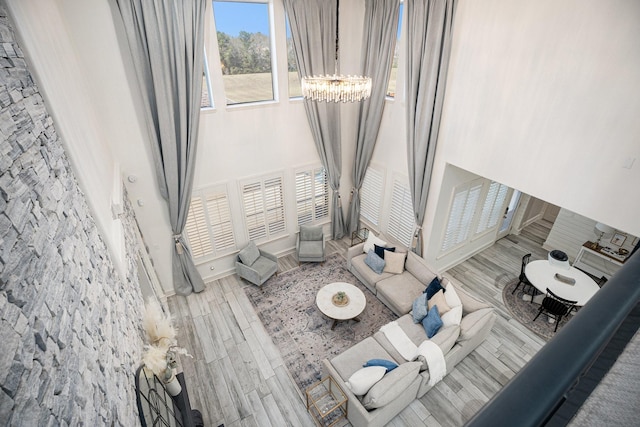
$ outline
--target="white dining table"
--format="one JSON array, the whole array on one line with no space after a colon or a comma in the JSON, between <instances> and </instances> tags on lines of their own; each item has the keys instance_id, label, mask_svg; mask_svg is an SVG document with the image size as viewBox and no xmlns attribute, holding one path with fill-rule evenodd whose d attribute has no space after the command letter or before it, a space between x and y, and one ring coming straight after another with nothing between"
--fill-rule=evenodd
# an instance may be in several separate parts
<instances>
[{"instance_id":1,"label":"white dining table","mask_svg":"<svg viewBox=\"0 0 640 427\"><path fill-rule=\"evenodd\" d=\"M548 260L537 260L527 263L525 270L525 274L530 283L545 295L547 287L556 295L565 299L573 301L577 301L576 306L584 306L594 294L600 289L596 282L589 275L574 267L567 268L550 263ZM573 279L576 283L570 284L565 282L566 278ZM542 295L532 301L539 302L545 297Z\"/></svg>"}]
</instances>

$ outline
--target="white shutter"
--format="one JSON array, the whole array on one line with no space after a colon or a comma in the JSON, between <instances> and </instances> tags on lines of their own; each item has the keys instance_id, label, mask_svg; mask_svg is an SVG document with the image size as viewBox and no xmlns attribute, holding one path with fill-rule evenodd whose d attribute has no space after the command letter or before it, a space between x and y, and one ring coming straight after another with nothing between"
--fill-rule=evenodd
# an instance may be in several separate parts
<instances>
[{"instance_id":1,"label":"white shutter","mask_svg":"<svg viewBox=\"0 0 640 427\"><path fill-rule=\"evenodd\" d=\"M296 193L297 215L299 225L309 223L313 221L312 196L312 179L310 170L296 173Z\"/></svg>"},{"instance_id":2,"label":"white shutter","mask_svg":"<svg viewBox=\"0 0 640 427\"><path fill-rule=\"evenodd\" d=\"M209 255L213 253L213 248L206 222L206 217L202 197L194 197L191 201L186 223L185 230L192 256L195 259Z\"/></svg>"},{"instance_id":3,"label":"white shutter","mask_svg":"<svg viewBox=\"0 0 640 427\"><path fill-rule=\"evenodd\" d=\"M324 167L314 169L313 191L314 201L314 217L315 221L321 220L329 217L329 191L326 171L325 171Z\"/></svg>"},{"instance_id":4,"label":"white shutter","mask_svg":"<svg viewBox=\"0 0 640 427\"><path fill-rule=\"evenodd\" d=\"M327 178L325 170L322 166L318 168L296 172L296 193L297 215L299 225L315 222L329 217L329 195Z\"/></svg>"},{"instance_id":5,"label":"white shutter","mask_svg":"<svg viewBox=\"0 0 640 427\"><path fill-rule=\"evenodd\" d=\"M489 186L489 189L483 205L480 220L475 234L479 234L496 226L502 215L502 210L506 197L508 191L508 187L502 184L492 181Z\"/></svg>"},{"instance_id":6,"label":"white shutter","mask_svg":"<svg viewBox=\"0 0 640 427\"><path fill-rule=\"evenodd\" d=\"M265 220L264 205L262 191L262 182L254 182L252 183L244 184L242 188L242 196L245 213L245 221L249 239L252 240L258 240L267 236L267 229Z\"/></svg>"},{"instance_id":7,"label":"white shutter","mask_svg":"<svg viewBox=\"0 0 640 427\"><path fill-rule=\"evenodd\" d=\"M394 180L393 187L388 228L387 232L407 247L410 247L413 235L414 227L415 223L412 205L412 200L410 191L407 185L403 184L397 180Z\"/></svg>"},{"instance_id":8,"label":"white shutter","mask_svg":"<svg viewBox=\"0 0 640 427\"><path fill-rule=\"evenodd\" d=\"M206 200L206 208L213 237L216 252L221 252L236 248L236 244L228 198L226 192L218 192L207 195Z\"/></svg>"},{"instance_id":9,"label":"white shutter","mask_svg":"<svg viewBox=\"0 0 640 427\"><path fill-rule=\"evenodd\" d=\"M454 190L454 195L449 214L449 217L441 248L441 252L446 251L464 242L468 239L471 226L476 208L482 188L482 184L481 180L477 180L459 187Z\"/></svg>"},{"instance_id":10,"label":"white shutter","mask_svg":"<svg viewBox=\"0 0 640 427\"><path fill-rule=\"evenodd\" d=\"M285 228L284 199L283 190L283 180L281 177L278 177L265 180L265 202L266 222L268 229L268 234L271 236L283 232Z\"/></svg>"},{"instance_id":11,"label":"white shutter","mask_svg":"<svg viewBox=\"0 0 640 427\"><path fill-rule=\"evenodd\" d=\"M369 167L366 172L360 192L360 216L365 219L374 226L378 226L380 209L383 193L383 174L377 170L371 167Z\"/></svg>"}]
</instances>

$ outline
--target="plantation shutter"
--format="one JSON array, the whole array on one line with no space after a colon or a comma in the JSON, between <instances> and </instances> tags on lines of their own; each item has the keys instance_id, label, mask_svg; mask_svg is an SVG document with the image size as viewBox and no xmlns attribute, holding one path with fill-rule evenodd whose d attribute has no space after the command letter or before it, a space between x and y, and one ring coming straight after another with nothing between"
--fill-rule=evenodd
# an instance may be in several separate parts
<instances>
[{"instance_id":1,"label":"plantation shutter","mask_svg":"<svg viewBox=\"0 0 640 427\"><path fill-rule=\"evenodd\" d=\"M383 175L377 170L371 167L368 167L360 192L360 216L365 219L374 226L378 226L380 209L383 192Z\"/></svg>"},{"instance_id":2,"label":"plantation shutter","mask_svg":"<svg viewBox=\"0 0 640 427\"><path fill-rule=\"evenodd\" d=\"M321 167L314 170L314 210L314 219L317 221L321 219L329 217L329 196L327 176L324 167Z\"/></svg>"},{"instance_id":3,"label":"plantation shutter","mask_svg":"<svg viewBox=\"0 0 640 427\"><path fill-rule=\"evenodd\" d=\"M256 240L264 238L267 236L267 230L265 218L264 205L262 191L262 182L254 182L243 185L242 190L242 196L245 213L245 221L249 239L252 240Z\"/></svg>"},{"instance_id":4,"label":"plantation shutter","mask_svg":"<svg viewBox=\"0 0 640 427\"><path fill-rule=\"evenodd\" d=\"M276 178L272 178L265 181L265 200L266 222L268 229L268 234L271 235L282 233L285 229L284 198L283 191L283 180L280 176Z\"/></svg>"},{"instance_id":5,"label":"plantation shutter","mask_svg":"<svg viewBox=\"0 0 640 427\"><path fill-rule=\"evenodd\" d=\"M394 180L388 229L388 233L406 246L410 247L415 223L410 190L407 185L402 184L398 180Z\"/></svg>"},{"instance_id":6,"label":"plantation shutter","mask_svg":"<svg viewBox=\"0 0 640 427\"><path fill-rule=\"evenodd\" d=\"M213 233L214 244L216 252L220 252L235 248L236 244L228 198L226 193L220 192L208 195L206 199L206 209L208 214L212 235Z\"/></svg>"},{"instance_id":7,"label":"plantation shutter","mask_svg":"<svg viewBox=\"0 0 640 427\"><path fill-rule=\"evenodd\" d=\"M313 221L312 206L312 179L310 171L304 171L296 174L296 193L297 215L299 225L309 223Z\"/></svg>"},{"instance_id":8,"label":"plantation shutter","mask_svg":"<svg viewBox=\"0 0 640 427\"><path fill-rule=\"evenodd\" d=\"M482 210L480 220L476 232L478 234L495 227L502 215L502 208L504 204L508 190L508 186L492 181L489 188Z\"/></svg>"},{"instance_id":9,"label":"plantation shutter","mask_svg":"<svg viewBox=\"0 0 640 427\"><path fill-rule=\"evenodd\" d=\"M194 259L200 258L209 255L213 254L213 248L206 222L206 216L202 197L193 197L191 201L185 229L191 252Z\"/></svg>"},{"instance_id":10,"label":"plantation shutter","mask_svg":"<svg viewBox=\"0 0 640 427\"><path fill-rule=\"evenodd\" d=\"M441 248L441 253L454 247L467 240L472 221L482 188L482 184L481 180L477 180L460 187L455 190L444 238Z\"/></svg>"}]
</instances>

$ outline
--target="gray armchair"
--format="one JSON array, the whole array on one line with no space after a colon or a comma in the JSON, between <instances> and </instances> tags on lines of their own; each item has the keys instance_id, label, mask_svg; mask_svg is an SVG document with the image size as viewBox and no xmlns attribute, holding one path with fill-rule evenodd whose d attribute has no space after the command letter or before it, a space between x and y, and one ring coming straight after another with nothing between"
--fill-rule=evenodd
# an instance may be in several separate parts
<instances>
[{"instance_id":1,"label":"gray armchair","mask_svg":"<svg viewBox=\"0 0 640 427\"><path fill-rule=\"evenodd\" d=\"M258 286L260 286L269 279L272 275L277 274L278 266L276 256L258 248L253 241L250 241L246 248L240 251L235 264L236 268L236 272L238 276Z\"/></svg>"},{"instance_id":2,"label":"gray armchair","mask_svg":"<svg viewBox=\"0 0 640 427\"><path fill-rule=\"evenodd\" d=\"M296 251L298 262L325 262L325 244L322 226L308 226L302 225L298 234L296 245Z\"/></svg>"}]
</instances>

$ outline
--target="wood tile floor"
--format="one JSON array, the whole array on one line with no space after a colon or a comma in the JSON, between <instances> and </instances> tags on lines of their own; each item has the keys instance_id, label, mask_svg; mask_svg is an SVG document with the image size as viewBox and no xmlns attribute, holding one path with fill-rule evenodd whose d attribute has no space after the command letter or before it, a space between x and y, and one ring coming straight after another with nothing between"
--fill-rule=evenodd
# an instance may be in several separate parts
<instances>
[{"instance_id":1,"label":"wood tile floor","mask_svg":"<svg viewBox=\"0 0 640 427\"><path fill-rule=\"evenodd\" d=\"M205 291L185 297L177 296L168 299L169 307L179 331L178 342L192 353L194 359L183 357L181 361L193 407L201 410L206 426L313 426L314 422L307 412L303 395L297 388L243 290L243 286L253 286L231 275L207 284ZM512 318L501 299L502 287L518 276L522 256L531 252L533 260L545 258L548 253L540 247L540 237L549 232L546 226L536 224L519 236L508 236L482 252L444 273L455 278L466 290L496 307L498 319L488 338L421 399L415 401L390 422L389 426L461 426L509 380L543 345L544 341ZM349 243L347 239L327 242L327 253L344 253ZM280 273L298 266L294 254L279 258Z\"/></svg>"}]
</instances>

